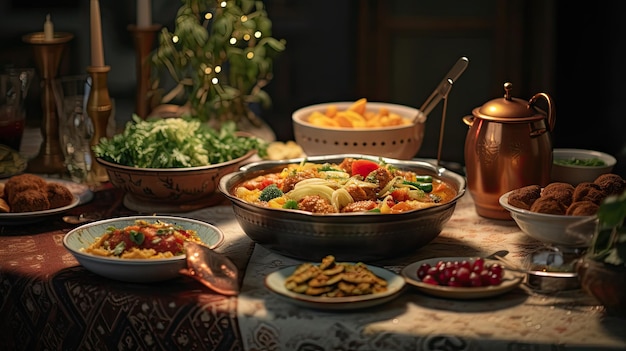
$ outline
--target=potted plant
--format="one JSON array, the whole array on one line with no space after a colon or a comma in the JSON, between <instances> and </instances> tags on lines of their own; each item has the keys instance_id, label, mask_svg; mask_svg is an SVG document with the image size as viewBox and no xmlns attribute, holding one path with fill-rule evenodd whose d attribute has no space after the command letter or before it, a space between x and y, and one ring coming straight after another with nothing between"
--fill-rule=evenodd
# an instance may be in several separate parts
<instances>
[{"instance_id":1,"label":"potted plant","mask_svg":"<svg viewBox=\"0 0 626 351\"><path fill-rule=\"evenodd\" d=\"M601 205L598 214L598 219L595 233L590 247L586 254L577 262L577 269L583 290L595 297L605 306L608 314L626 318L626 227L624 223L626 216L626 191L619 196L615 195L606 198Z\"/></svg>"},{"instance_id":2,"label":"potted plant","mask_svg":"<svg viewBox=\"0 0 626 351\"><path fill-rule=\"evenodd\" d=\"M163 28L159 35L158 45L151 55L152 77L155 86L166 85L165 81L161 76L170 76L173 87L166 93L161 94L163 103L175 103L183 106L183 110L197 118L215 125L227 120L236 121L239 127L242 122L258 126L262 122L252 106L268 107L271 103L270 96L262 89L272 80L273 61L276 55L285 50L285 41L272 38L272 23L266 12L262 1L250 0L233 0L227 1L205 0L183 0L175 19L175 27L173 31Z\"/></svg>"}]
</instances>

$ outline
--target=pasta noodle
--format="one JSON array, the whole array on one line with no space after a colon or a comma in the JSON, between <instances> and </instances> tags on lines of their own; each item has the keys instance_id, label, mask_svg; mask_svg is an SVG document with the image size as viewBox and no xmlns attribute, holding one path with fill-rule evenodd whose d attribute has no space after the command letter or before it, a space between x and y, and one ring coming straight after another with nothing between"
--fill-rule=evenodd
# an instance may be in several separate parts
<instances>
[{"instance_id":1,"label":"pasta noodle","mask_svg":"<svg viewBox=\"0 0 626 351\"><path fill-rule=\"evenodd\" d=\"M161 221L157 221L153 223L143 220L137 220L134 225L130 225L123 228L108 227L103 235L97 238L97 240L88 247L84 249L85 252L100 256L115 257L127 259L143 259L166 258L184 254L183 248L185 241L191 241L203 243L195 230L187 230L180 227Z\"/></svg>"}]
</instances>

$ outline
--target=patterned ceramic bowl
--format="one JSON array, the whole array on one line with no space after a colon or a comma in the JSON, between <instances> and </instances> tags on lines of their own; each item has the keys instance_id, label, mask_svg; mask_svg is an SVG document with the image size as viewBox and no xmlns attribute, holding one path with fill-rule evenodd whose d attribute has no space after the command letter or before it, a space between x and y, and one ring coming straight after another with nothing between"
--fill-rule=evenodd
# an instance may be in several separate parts
<instances>
[{"instance_id":1,"label":"patterned ceramic bowl","mask_svg":"<svg viewBox=\"0 0 626 351\"><path fill-rule=\"evenodd\" d=\"M125 190L124 205L131 210L143 213L185 212L209 206L224 199L216 191L220 178L224 175L237 170L243 162L255 155L257 151L251 151L242 157L222 163L206 166L183 168L139 168L120 165L97 158L97 162L105 167L110 181L115 187Z\"/></svg>"}]
</instances>

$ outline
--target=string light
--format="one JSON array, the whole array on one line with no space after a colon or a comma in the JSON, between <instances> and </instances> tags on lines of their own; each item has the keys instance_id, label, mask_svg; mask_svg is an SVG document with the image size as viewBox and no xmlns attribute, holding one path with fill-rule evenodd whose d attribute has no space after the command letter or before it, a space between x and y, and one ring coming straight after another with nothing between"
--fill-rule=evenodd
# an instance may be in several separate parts
<instances>
[{"instance_id":1,"label":"string light","mask_svg":"<svg viewBox=\"0 0 626 351\"><path fill-rule=\"evenodd\" d=\"M226 1L222 1L220 4L221 7L224 8L227 6L227 2Z\"/></svg>"},{"instance_id":2,"label":"string light","mask_svg":"<svg viewBox=\"0 0 626 351\"><path fill-rule=\"evenodd\" d=\"M173 35L175 36L172 36L172 42L174 43L178 43L179 41L179 37L177 35Z\"/></svg>"},{"instance_id":3,"label":"string light","mask_svg":"<svg viewBox=\"0 0 626 351\"><path fill-rule=\"evenodd\" d=\"M256 31L254 34L255 38L261 38L262 34L261 31Z\"/></svg>"},{"instance_id":4,"label":"string light","mask_svg":"<svg viewBox=\"0 0 626 351\"><path fill-rule=\"evenodd\" d=\"M213 15L211 12L207 12L204 17L205 17L206 20L208 20L212 19Z\"/></svg>"},{"instance_id":5,"label":"string light","mask_svg":"<svg viewBox=\"0 0 626 351\"><path fill-rule=\"evenodd\" d=\"M217 77L215 77L211 79L212 84L213 84L215 85L219 83L219 81Z\"/></svg>"},{"instance_id":6,"label":"string light","mask_svg":"<svg viewBox=\"0 0 626 351\"><path fill-rule=\"evenodd\" d=\"M251 51L249 51L246 55L246 56L248 59L252 59L254 57L254 53Z\"/></svg>"},{"instance_id":7,"label":"string light","mask_svg":"<svg viewBox=\"0 0 626 351\"><path fill-rule=\"evenodd\" d=\"M231 37L229 41L231 45L235 45L237 43L237 39L233 37Z\"/></svg>"},{"instance_id":8,"label":"string light","mask_svg":"<svg viewBox=\"0 0 626 351\"><path fill-rule=\"evenodd\" d=\"M210 67L206 67L204 71L207 75L212 73L212 68Z\"/></svg>"},{"instance_id":9,"label":"string light","mask_svg":"<svg viewBox=\"0 0 626 351\"><path fill-rule=\"evenodd\" d=\"M248 19L249 18L245 15L243 15L240 17L240 21L243 23L247 21Z\"/></svg>"},{"instance_id":10,"label":"string light","mask_svg":"<svg viewBox=\"0 0 626 351\"><path fill-rule=\"evenodd\" d=\"M215 66L215 67L214 69L216 73L220 73L222 69L221 66Z\"/></svg>"}]
</instances>

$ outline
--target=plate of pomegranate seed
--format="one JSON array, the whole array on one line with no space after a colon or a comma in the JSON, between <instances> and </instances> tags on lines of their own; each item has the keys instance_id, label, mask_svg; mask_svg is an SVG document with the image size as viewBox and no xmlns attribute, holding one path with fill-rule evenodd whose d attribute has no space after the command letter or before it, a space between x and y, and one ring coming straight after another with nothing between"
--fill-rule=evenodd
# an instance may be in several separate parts
<instances>
[{"instance_id":1,"label":"plate of pomegranate seed","mask_svg":"<svg viewBox=\"0 0 626 351\"><path fill-rule=\"evenodd\" d=\"M401 274L407 283L415 287L420 291L433 296L460 299L476 299L490 297L506 293L518 287L522 282L524 278L523 274L506 269L499 261L487 259L480 257L443 257L422 260L410 264L401 270Z\"/></svg>"}]
</instances>

